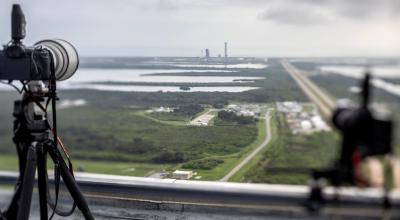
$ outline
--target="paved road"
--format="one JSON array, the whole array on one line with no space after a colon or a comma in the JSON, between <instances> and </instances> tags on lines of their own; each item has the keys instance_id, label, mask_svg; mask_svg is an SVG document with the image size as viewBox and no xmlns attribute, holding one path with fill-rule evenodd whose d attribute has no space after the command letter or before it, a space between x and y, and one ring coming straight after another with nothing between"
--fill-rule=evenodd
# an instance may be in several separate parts
<instances>
[{"instance_id":1,"label":"paved road","mask_svg":"<svg viewBox=\"0 0 400 220\"><path fill-rule=\"evenodd\" d=\"M330 118L334 107L334 100L325 93L317 86L286 60L283 60L281 63L286 70L293 78L304 92L310 99L313 102L317 105L321 112L326 118ZM373 176L373 182L383 183L382 163L380 165L376 158L369 161L369 165L371 172ZM391 158L391 162L393 170L393 176L394 184L396 188L400 188L400 159L399 156Z\"/></svg>"},{"instance_id":2,"label":"paved road","mask_svg":"<svg viewBox=\"0 0 400 220\"><path fill-rule=\"evenodd\" d=\"M286 70L292 77L307 96L309 97L311 101L315 103L321 112L321 114L327 118L330 118L332 111L334 107L334 100L330 97L323 91L311 81L297 70L296 68L287 61L283 60L281 63Z\"/></svg>"},{"instance_id":3,"label":"paved road","mask_svg":"<svg viewBox=\"0 0 400 220\"><path fill-rule=\"evenodd\" d=\"M256 156L263 148L267 146L270 141L272 136L270 126L270 115L271 109L269 109L266 114L265 118L266 122L266 137L264 141L255 149L245 158L238 164L227 174L221 179L220 180L220 181L225 182L227 181L233 176L246 164Z\"/></svg>"},{"instance_id":4,"label":"paved road","mask_svg":"<svg viewBox=\"0 0 400 220\"><path fill-rule=\"evenodd\" d=\"M209 114L213 111L217 111L214 109L209 109L209 110L195 118L191 121L190 120L189 125L201 126L208 125L210 121L211 120L216 116L214 115ZM207 124L202 124L205 123Z\"/></svg>"}]
</instances>

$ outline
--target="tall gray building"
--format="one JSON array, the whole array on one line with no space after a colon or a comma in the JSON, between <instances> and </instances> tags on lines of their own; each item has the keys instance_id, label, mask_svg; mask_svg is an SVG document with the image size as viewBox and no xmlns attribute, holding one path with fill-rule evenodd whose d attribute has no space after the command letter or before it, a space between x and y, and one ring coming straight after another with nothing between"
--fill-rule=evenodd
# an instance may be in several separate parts
<instances>
[{"instance_id":1,"label":"tall gray building","mask_svg":"<svg viewBox=\"0 0 400 220\"><path fill-rule=\"evenodd\" d=\"M224 45L224 54L225 58L228 57L227 50L227 42L225 42Z\"/></svg>"}]
</instances>

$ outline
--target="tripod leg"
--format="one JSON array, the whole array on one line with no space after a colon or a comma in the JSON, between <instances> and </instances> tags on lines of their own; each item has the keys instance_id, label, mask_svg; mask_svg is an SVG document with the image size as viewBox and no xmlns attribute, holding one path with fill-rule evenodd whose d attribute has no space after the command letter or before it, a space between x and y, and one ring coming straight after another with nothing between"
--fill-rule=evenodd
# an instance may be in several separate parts
<instances>
[{"instance_id":1,"label":"tripod leg","mask_svg":"<svg viewBox=\"0 0 400 220\"><path fill-rule=\"evenodd\" d=\"M19 177L16 184L15 185L15 193L10 204L8 208L3 214L4 215L6 219L16 219L19 207L19 202L21 195L22 184L23 178L25 172L27 156L27 151L25 150L29 147L24 147L23 145L19 144L17 144L17 149L19 164Z\"/></svg>"},{"instance_id":2,"label":"tripod leg","mask_svg":"<svg viewBox=\"0 0 400 220\"><path fill-rule=\"evenodd\" d=\"M83 195L80 191L78 186L75 180L69 171L67 166L64 161L59 152L57 148L55 150L53 146L48 152L52 159L55 163L59 163L60 171L61 176L74 201L77 206L81 211L83 215L86 220L94 220L94 218L91 213L86 200Z\"/></svg>"},{"instance_id":3,"label":"tripod leg","mask_svg":"<svg viewBox=\"0 0 400 220\"><path fill-rule=\"evenodd\" d=\"M36 145L34 142L29 148L28 150L25 171L22 183L21 196L20 201L20 205L18 211L17 220L27 220L29 219L30 209L33 191L34 186L35 182L35 173L37 164Z\"/></svg>"},{"instance_id":4,"label":"tripod leg","mask_svg":"<svg viewBox=\"0 0 400 220\"><path fill-rule=\"evenodd\" d=\"M38 180L39 199L40 205L40 212L41 220L47 220L48 218L47 196L47 178L46 172L47 174L46 157L46 153L44 150L43 145L42 145L37 150L37 152Z\"/></svg>"}]
</instances>

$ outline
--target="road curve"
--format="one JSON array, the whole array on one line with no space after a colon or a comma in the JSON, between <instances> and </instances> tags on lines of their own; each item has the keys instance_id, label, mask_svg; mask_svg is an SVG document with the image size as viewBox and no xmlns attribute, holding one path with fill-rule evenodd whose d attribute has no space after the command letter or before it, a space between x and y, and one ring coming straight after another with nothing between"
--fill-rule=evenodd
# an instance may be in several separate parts
<instances>
[{"instance_id":1,"label":"road curve","mask_svg":"<svg viewBox=\"0 0 400 220\"><path fill-rule=\"evenodd\" d=\"M218 181L225 182L226 182L233 176L246 164L256 156L263 148L267 146L270 141L272 136L271 132L270 123L270 115L271 109L268 109L266 115L265 114L266 126L266 137L264 141L246 157L238 164L227 174L222 178Z\"/></svg>"}]
</instances>

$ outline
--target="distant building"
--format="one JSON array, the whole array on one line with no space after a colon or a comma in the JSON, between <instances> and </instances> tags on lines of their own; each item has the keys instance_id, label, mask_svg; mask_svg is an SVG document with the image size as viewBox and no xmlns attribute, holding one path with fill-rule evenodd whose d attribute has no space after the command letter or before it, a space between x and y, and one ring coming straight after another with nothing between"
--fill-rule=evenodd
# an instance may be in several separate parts
<instances>
[{"instance_id":1,"label":"distant building","mask_svg":"<svg viewBox=\"0 0 400 220\"><path fill-rule=\"evenodd\" d=\"M174 108L166 107L160 106L162 107L157 108L152 111L156 112L173 112L174 110Z\"/></svg>"},{"instance_id":2,"label":"distant building","mask_svg":"<svg viewBox=\"0 0 400 220\"><path fill-rule=\"evenodd\" d=\"M226 59L228 57L227 50L227 42L225 42L224 45L224 55Z\"/></svg>"},{"instance_id":3,"label":"distant building","mask_svg":"<svg viewBox=\"0 0 400 220\"><path fill-rule=\"evenodd\" d=\"M207 49L205 49L205 56L206 58L210 58L210 51L207 47Z\"/></svg>"},{"instance_id":4,"label":"distant building","mask_svg":"<svg viewBox=\"0 0 400 220\"><path fill-rule=\"evenodd\" d=\"M176 170L172 173L172 178L175 179L179 179L186 180L191 178L196 174L192 171L188 171Z\"/></svg>"}]
</instances>

